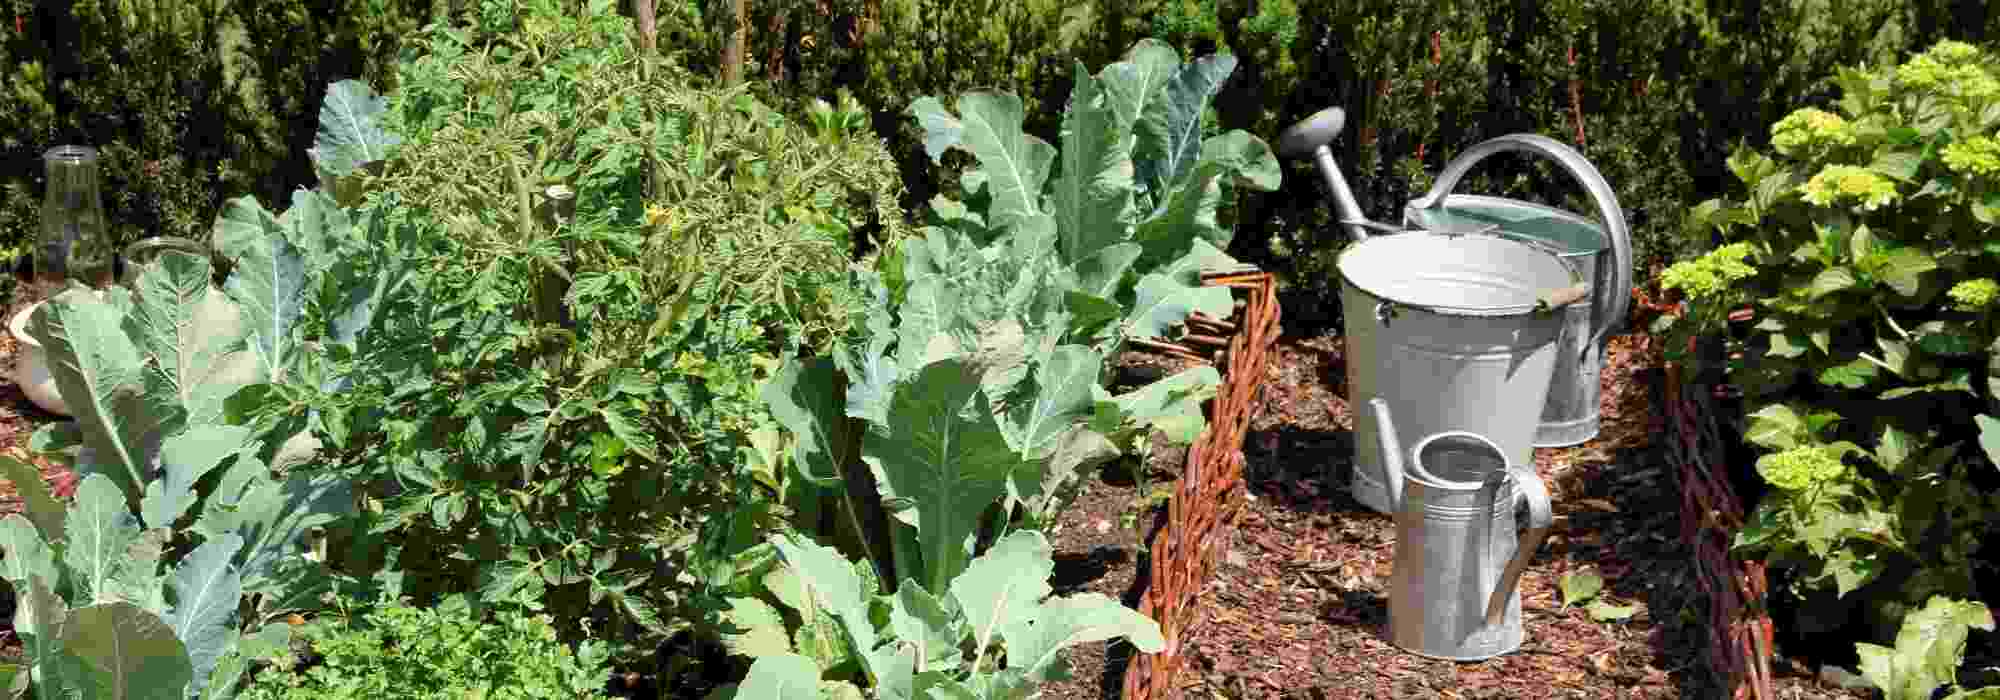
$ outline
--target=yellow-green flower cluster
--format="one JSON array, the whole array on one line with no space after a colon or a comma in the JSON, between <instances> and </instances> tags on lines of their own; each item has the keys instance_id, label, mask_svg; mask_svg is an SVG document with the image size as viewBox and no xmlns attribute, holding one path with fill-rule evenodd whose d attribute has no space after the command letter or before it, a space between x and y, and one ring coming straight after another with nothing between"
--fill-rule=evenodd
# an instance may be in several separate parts
<instances>
[{"instance_id":1,"label":"yellow-green flower cluster","mask_svg":"<svg viewBox=\"0 0 2000 700\"><path fill-rule=\"evenodd\" d=\"M1756 269L1743 260L1752 253L1751 244L1743 241L1722 246L1698 258L1675 263L1662 272L1661 285L1667 289L1680 289L1696 300L1708 298L1755 274Z\"/></svg>"},{"instance_id":2,"label":"yellow-green flower cluster","mask_svg":"<svg viewBox=\"0 0 2000 700\"><path fill-rule=\"evenodd\" d=\"M2000 294L2000 283L1992 279L1982 278L1959 281L1947 293L1957 309L1965 311L1977 311L1988 307Z\"/></svg>"},{"instance_id":3,"label":"yellow-green flower cluster","mask_svg":"<svg viewBox=\"0 0 2000 700\"><path fill-rule=\"evenodd\" d=\"M1943 41L1924 53L1916 56L1898 68L1895 79L1898 84L1908 89L1932 91L1968 99L1986 98L2000 93L2000 81L1985 67L1985 55L1976 46L1956 41Z\"/></svg>"},{"instance_id":4,"label":"yellow-green flower cluster","mask_svg":"<svg viewBox=\"0 0 2000 700\"><path fill-rule=\"evenodd\" d=\"M1836 479L1845 473L1846 467L1842 461L1838 450L1826 446L1812 445L1794 448L1766 455L1758 459L1756 466L1759 473L1767 482L1780 489L1788 491L1801 491Z\"/></svg>"},{"instance_id":5,"label":"yellow-green flower cluster","mask_svg":"<svg viewBox=\"0 0 2000 700\"><path fill-rule=\"evenodd\" d=\"M1828 165L1801 187L1805 200L1817 206L1829 206L1844 200L1857 200L1863 210L1871 211L1896 200L1897 192L1893 181L1864 167L1849 165Z\"/></svg>"},{"instance_id":6,"label":"yellow-green flower cluster","mask_svg":"<svg viewBox=\"0 0 2000 700\"><path fill-rule=\"evenodd\" d=\"M1961 174L1979 176L1992 176L2000 173L2000 142L1990 136L1980 135L1951 143L1943 149L1942 159L1946 166L1953 171Z\"/></svg>"},{"instance_id":7,"label":"yellow-green flower cluster","mask_svg":"<svg viewBox=\"0 0 2000 700\"><path fill-rule=\"evenodd\" d=\"M1808 147L1815 146L1842 146L1853 145L1856 141L1855 131L1851 123L1840 115L1811 107L1795 111L1782 119L1772 127L1772 144L1781 154L1796 155Z\"/></svg>"}]
</instances>

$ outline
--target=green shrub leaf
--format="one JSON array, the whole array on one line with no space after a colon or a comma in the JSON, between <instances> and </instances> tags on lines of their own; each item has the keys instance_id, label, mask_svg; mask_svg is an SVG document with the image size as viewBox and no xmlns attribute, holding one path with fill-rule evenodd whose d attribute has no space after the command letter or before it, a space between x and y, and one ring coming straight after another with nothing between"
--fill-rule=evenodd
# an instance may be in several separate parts
<instances>
[{"instance_id":1,"label":"green shrub leaf","mask_svg":"<svg viewBox=\"0 0 2000 700\"><path fill-rule=\"evenodd\" d=\"M1794 447L1809 434L1804 419L1788 406L1780 404L1773 404L1750 414L1751 423L1745 438L1756 444L1774 450L1782 450Z\"/></svg>"},{"instance_id":2,"label":"green shrub leaf","mask_svg":"<svg viewBox=\"0 0 2000 700\"><path fill-rule=\"evenodd\" d=\"M1890 253L1877 274L1882 281L1903 296L1914 296L1918 293L1922 280L1922 275L1938 268L1938 263L1931 255L1914 248L1900 248Z\"/></svg>"},{"instance_id":3,"label":"green shrub leaf","mask_svg":"<svg viewBox=\"0 0 2000 700\"><path fill-rule=\"evenodd\" d=\"M2000 466L2000 421L1991 416L1985 415L1977 415L1975 420L1979 428L1979 444L1992 465Z\"/></svg>"},{"instance_id":4,"label":"green shrub leaf","mask_svg":"<svg viewBox=\"0 0 2000 700\"><path fill-rule=\"evenodd\" d=\"M1852 389L1859 389L1873 380L1878 375L1877 366L1863 359L1855 359L1846 363L1826 368L1818 375L1818 380L1821 384Z\"/></svg>"},{"instance_id":5,"label":"green shrub leaf","mask_svg":"<svg viewBox=\"0 0 2000 700\"><path fill-rule=\"evenodd\" d=\"M724 627L719 633L723 645L734 655L760 658L790 653L792 648L783 618L775 607L757 598L733 597L725 601L729 608L721 614Z\"/></svg>"},{"instance_id":6,"label":"green shrub leaf","mask_svg":"<svg viewBox=\"0 0 2000 700\"><path fill-rule=\"evenodd\" d=\"M1857 279L1851 270L1845 267L1832 267L1822 271L1815 276L1807 288L1809 298L1816 300L1827 295L1854 287L1857 283Z\"/></svg>"}]
</instances>

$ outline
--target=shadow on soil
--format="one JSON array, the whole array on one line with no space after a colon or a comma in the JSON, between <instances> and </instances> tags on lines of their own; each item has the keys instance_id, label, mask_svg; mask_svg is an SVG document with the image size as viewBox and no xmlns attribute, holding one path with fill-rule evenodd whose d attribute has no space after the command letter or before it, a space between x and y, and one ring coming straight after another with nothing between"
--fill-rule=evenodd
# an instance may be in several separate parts
<instances>
[{"instance_id":1,"label":"shadow on soil","mask_svg":"<svg viewBox=\"0 0 2000 700\"><path fill-rule=\"evenodd\" d=\"M1657 441L1645 447L1615 451L1604 461L1580 464L1566 473L1558 490L1573 502L1597 501L1599 507L1557 507L1568 519L1568 543L1559 549L1545 544L1533 566L1575 570L1592 565L1606 575L1606 593L1619 599L1644 601L1654 627L1648 641L1657 667L1667 671L1684 698L1707 698L1727 696L1707 664L1707 597L1699 588L1690 565L1691 550L1681 539L1679 476L1667 456L1667 445ZM1249 471L1245 475L1249 493L1294 513L1333 515L1368 510L1346 492L1352 475L1353 435L1350 431L1304 430L1282 427L1247 433L1244 447ZM1329 601L1321 614L1353 626L1378 627L1386 622L1386 599L1372 591L1332 590L1339 602ZM1655 369L1642 379L1657 391L1661 378ZM1615 511L1600 509L1607 502Z\"/></svg>"}]
</instances>

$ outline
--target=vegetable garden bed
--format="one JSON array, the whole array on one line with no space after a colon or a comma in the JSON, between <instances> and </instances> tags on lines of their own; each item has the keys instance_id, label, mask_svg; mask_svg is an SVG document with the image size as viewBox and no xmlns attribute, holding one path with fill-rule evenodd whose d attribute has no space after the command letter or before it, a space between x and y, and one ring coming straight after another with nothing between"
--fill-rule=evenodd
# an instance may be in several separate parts
<instances>
[{"instance_id":1,"label":"vegetable garden bed","mask_svg":"<svg viewBox=\"0 0 2000 700\"><path fill-rule=\"evenodd\" d=\"M1705 597L1697 587L1679 527L1677 486L1656 437L1663 426L1645 378L1661 364L1647 336L1623 336L1613 341L1604 376L1605 437L1576 448L1538 450L1538 471L1557 490L1558 528L1522 582L1529 642L1522 652L1475 665L1424 660L1397 651L1377 636L1386 608L1383 592L1393 550L1393 524L1387 517L1367 511L1340 492L1352 447L1339 337L1290 337L1273 346L1245 441L1247 502L1235 528L1222 531L1216 566L1195 600L1205 623L1181 645L1187 664L1175 680L1185 697L1279 698L1504 697L1721 697L1708 671ZM1051 531L1056 563L1055 595L1097 592L1137 605L1139 570L1149 562L1136 546L1140 525L1152 525L1161 492L1170 492L1185 465L1185 451L1154 452L1142 475L1111 467L1092 478ZM1120 698L1131 649L1114 641L1069 649L1073 677L1043 686L1046 700ZM58 418L37 410L11 382L0 388L0 452L16 453L35 429ZM1590 571L1602 576L1601 600L1632 612L1625 620L1595 622L1589 602L1564 608L1563 577ZM1822 682L1788 664L1779 664L1775 686L1780 697L1866 697ZM1194 361L1136 350L1119 359L1125 373L1174 373ZM18 512L11 485L0 486L0 512ZM53 484L70 478L67 469L38 461ZM12 342L0 337L0 366L12 366ZM19 642L9 628L4 656L19 656Z\"/></svg>"}]
</instances>

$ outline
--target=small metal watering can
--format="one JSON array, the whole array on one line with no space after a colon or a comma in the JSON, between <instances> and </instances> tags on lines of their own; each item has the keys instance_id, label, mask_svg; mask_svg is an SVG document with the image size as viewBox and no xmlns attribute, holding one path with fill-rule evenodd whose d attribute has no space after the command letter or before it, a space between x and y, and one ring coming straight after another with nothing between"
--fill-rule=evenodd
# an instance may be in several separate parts
<instances>
[{"instance_id":1,"label":"small metal watering can","mask_svg":"<svg viewBox=\"0 0 2000 700\"><path fill-rule=\"evenodd\" d=\"M1519 650L1524 639L1518 581L1552 526L1552 507L1546 486L1531 470L1509 467L1502 449L1477 434L1460 431L1440 432L1420 440L1405 457L1391 421L1387 401L1375 397L1369 406L1382 429L1378 434L1397 526L1397 543L1389 590L1388 639L1392 644L1422 656L1460 661L1478 661ZM1516 507L1525 504L1529 510L1527 528L1516 537Z\"/></svg>"}]
</instances>

